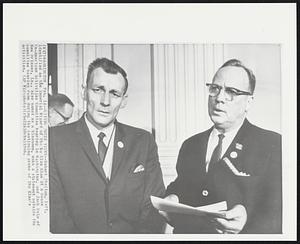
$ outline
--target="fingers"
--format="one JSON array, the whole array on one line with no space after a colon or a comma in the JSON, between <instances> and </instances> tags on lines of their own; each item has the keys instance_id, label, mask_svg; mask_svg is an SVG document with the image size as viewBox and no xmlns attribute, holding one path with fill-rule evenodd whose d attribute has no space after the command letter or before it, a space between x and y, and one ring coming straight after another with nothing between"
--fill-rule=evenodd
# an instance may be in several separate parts
<instances>
[{"instance_id":1,"label":"fingers","mask_svg":"<svg viewBox=\"0 0 300 244\"><path fill-rule=\"evenodd\" d=\"M171 194L169 195L163 199L175 202L177 202L178 204L179 200L178 196L174 194Z\"/></svg>"},{"instance_id":2,"label":"fingers","mask_svg":"<svg viewBox=\"0 0 300 244\"><path fill-rule=\"evenodd\" d=\"M226 212L226 219L232 219L241 218L245 218L247 214L246 211L245 207L244 206L239 204L239 205L234 206L233 208L227 211Z\"/></svg>"},{"instance_id":3,"label":"fingers","mask_svg":"<svg viewBox=\"0 0 300 244\"><path fill-rule=\"evenodd\" d=\"M227 229L231 229L233 227L231 221L225 220L227 219L219 218L215 218L215 223L218 229L224 230Z\"/></svg>"},{"instance_id":4,"label":"fingers","mask_svg":"<svg viewBox=\"0 0 300 244\"><path fill-rule=\"evenodd\" d=\"M223 230L221 230L217 228L216 227L216 231L220 234L223 234L224 233Z\"/></svg>"},{"instance_id":5,"label":"fingers","mask_svg":"<svg viewBox=\"0 0 300 244\"><path fill-rule=\"evenodd\" d=\"M169 218L168 214L166 213L168 212L162 211L158 211L160 215L161 215L166 219L169 221L170 221Z\"/></svg>"},{"instance_id":6,"label":"fingers","mask_svg":"<svg viewBox=\"0 0 300 244\"><path fill-rule=\"evenodd\" d=\"M238 233L242 230L243 226L243 224L239 221L235 219L229 220L221 218L217 218L215 219L216 225L216 229L222 230L224 234L229 234L229 233L233 234L237 234Z\"/></svg>"},{"instance_id":7,"label":"fingers","mask_svg":"<svg viewBox=\"0 0 300 244\"><path fill-rule=\"evenodd\" d=\"M167 223L172 226L173 226L172 220L171 219L170 214L166 213L168 212L162 211L158 211L161 216L163 216L166 222Z\"/></svg>"}]
</instances>

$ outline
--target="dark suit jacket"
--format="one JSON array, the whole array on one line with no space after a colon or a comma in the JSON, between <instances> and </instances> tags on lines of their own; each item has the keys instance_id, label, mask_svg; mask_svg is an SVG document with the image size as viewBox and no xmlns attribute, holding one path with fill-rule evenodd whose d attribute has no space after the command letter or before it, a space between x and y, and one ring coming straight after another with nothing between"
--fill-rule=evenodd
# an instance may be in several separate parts
<instances>
[{"instance_id":1,"label":"dark suit jacket","mask_svg":"<svg viewBox=\"0 0 300 244\"><path fill-rule=\"evenodd\" d=\"M281 233L282 229L282 203L281 170L281 136L276 133L262 129L251 124L246 119L223 157L227 157L239 171L250 174L250 176L235 176L222 159L209 169L208 173L205 172L205 162L208 139L212 128L202 133L196 135L186 140L183 144L180 150L176 167L178 176L167 188L166 195L175 194L179 197L180 202L194 206L200 206L226 200L228 205L228 210L237 204L241 204L245 206L247 213L247 221L241 233ZM198 220L194 222L189 220L185 221L181 221L175 224L174 233L215 233L212 226L204 219Z\"/></svg>"},{"instance_id":2,"label":"dark suit jacket","mask_svg":"<svg viewBox=\"0 0 300 244\"><path fill-rule=\"evenodd\" d=\"M88 129L83 117L78 121L71 124L50 129L49 138L50 209L50 232L55 233L153 233L160 232L163 224L162 218L152 207L149 196L163 196L165 192L157 151L156 143L149 132L116 122L115 140L111 179L107 181L103 170L99 163L98 156ZM137 173L132 173L138 165L143 165L145 170ZM123 142L124 148L119 147L118 142Z\"/></svg>"}]
</instances>

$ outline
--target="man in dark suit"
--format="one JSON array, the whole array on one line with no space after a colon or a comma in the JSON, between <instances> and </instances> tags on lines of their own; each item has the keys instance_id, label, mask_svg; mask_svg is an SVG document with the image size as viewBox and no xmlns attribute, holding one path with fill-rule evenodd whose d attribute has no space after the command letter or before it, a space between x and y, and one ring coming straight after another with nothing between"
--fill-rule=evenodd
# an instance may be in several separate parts
<instances>
[{"instance_id":1,"label":"man in dark suit","mask_svg":"<svg viewBox=\"0 0 300 244\"><path fill-rule=\"evenodd\" d=\"M209 91L208 106L209 114L214 126L206 131L191 137L184 142L180 150L176 168L178 176L167 188L166 199L190 205L196 207L223 201L227 201L227 211L225 211L225 218L186 216L176 216L169 213L162 213L174 227L174 233L281 233L282 225L281 148L281 136L274 132L262 129L250 123L246 118L247 113L251 104L255 87L255 77L250 69L246 68L239 60L233 59L226 62L216 73L211 84L207 84Z\"/></svg>"},{"instance_id":2,"label":"man in dark suit","mask_svg":"<svg viewBox=\"0 0 300 244\"><path fill-rule=\"evenodd\" d=\"M50 185L50 232L55 233L157 233L161 232L164 220L152 206L150 200L150 195L163 196L165 192L155 141L149 132L117 122L116 118L120 108L125 107L127 96L126 92L128 86L127 75L123 69L111 60L104 58L93 61L89 66L84 94L87 105L87 109L83 116L77 122L50 129L49 135Z\"/></svg>"}]
</instances>

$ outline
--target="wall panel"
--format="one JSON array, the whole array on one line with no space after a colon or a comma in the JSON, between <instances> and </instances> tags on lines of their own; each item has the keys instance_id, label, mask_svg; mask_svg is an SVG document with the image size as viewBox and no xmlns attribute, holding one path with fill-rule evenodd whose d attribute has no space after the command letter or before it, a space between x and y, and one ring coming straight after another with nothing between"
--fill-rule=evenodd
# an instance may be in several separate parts
<instances>
[{"instance_id":1,"label":"wall panel","mask_svg":"<svg viewBox=\"0 0 300 244\"><path fill-rule=\"evenodd\" d=\"M261 127L279 132L281 132L281 81L281 70L281 60L280 58L281 46L277 44L227 44L224 49L226 60L232 58L238 58L247 66L252 69L256 77L256 86L253 103L249 113L249 120Z\"/></svg>"},{"instance_id":2,"label":"wall panel","mask_svg":"<svg viewBox=\"0 0 300 244\"><path fill-rule=\"evenodd\" d=\"M139 127L151 132L153 127L152 123L151 90L151 58L150 45L114 45L114 61L122 67L126 71L129 85L127 95L128 93L128 99L127 104L125 108L120 110L118 117L119 121L129 124L133 126Z\"/></svg>"},{"instance_id":3,"label":"wall panel","mask_svg":"<svg viewBox=\"0 0 300 244\"><path fill-rule=\"evenodd\" d=\"M166 45L154 45L153 50L154 75L155 125L156 136L162 168L166 185L176 177L175 166L179 149L183 141L187 138L195 134L208 128L210 124L207 112L207 94L205 85L206 81L211 79L219 64L223 62L223 45L188 45L184 44L176 45L168 44Z\"/></svg>"}]
</instances>

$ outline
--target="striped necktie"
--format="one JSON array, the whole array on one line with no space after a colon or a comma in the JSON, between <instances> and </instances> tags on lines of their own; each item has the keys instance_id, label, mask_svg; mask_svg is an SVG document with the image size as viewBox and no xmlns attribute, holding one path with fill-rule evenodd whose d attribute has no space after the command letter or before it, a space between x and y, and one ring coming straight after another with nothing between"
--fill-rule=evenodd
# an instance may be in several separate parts
<instances>
[{"instance_id":1,"label":"striped necktie","mask_svg":"<svg viewBox=\"0 0 300 244\"><path fill-rule=\"evenodd\" d=\"M225 136L223 135L225 134L220 134L218 135L219 139L218 143L213 152L209 163L209 167L212 167L215 163L219 161L221 157L222 147L222 142Z\"/></svg>"},{"instance_id":2,"label":"striped necktie","mask_svg":"<svg viewBox=\"0 0 300 244\"><path fill-rule=\"evenodd\" d=\"M106 133L100 132L98 136L99 140L98 143L98 154L100 161L101 168L103 165L103 163L104 161L107 148L103 141L103 139L106 135L104 134Z\"/></svg>"}]
</instances>

